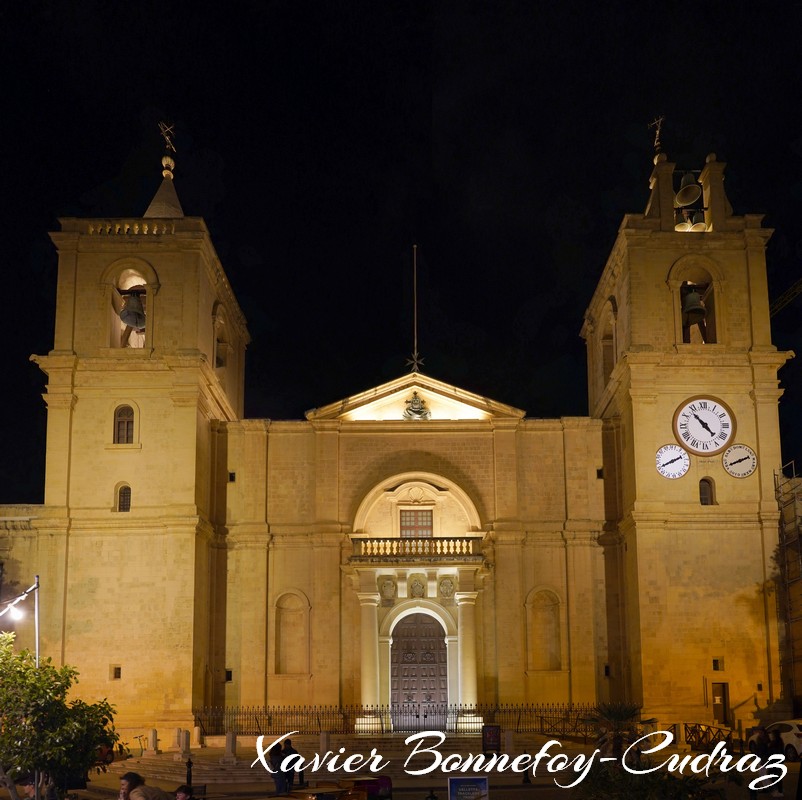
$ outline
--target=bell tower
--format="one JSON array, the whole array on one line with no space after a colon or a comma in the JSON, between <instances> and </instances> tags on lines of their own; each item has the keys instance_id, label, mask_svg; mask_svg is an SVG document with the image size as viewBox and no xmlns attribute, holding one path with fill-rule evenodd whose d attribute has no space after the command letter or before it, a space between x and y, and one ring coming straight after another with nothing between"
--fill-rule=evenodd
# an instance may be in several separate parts
<instances>
[{"instance_id":1,"label":"bell tower","mask_svg":"<svg viewBox=\"0 0 802 800\"><path fill-rule=\"evenodd\" d=\"M32 357L46 374L48 419L44 518L39 520L38 563L48 582L42 592L43 642L47 651L80 669L80 691L90 696L108 696L118 707L135 710L122 724L138 724L135 708L162 708L162 720L189 727L192 707L212 703L223 683L224 562L220 559L227 476L214 465L225 464L225 442L219 424L240 418L243 412L244 352L249 339L245 321L202 218L184 216L173 182L174 161L168 148L159 189L143 217L108 219L60 219L61 230L51 234L59 258L54 348L46 355Z\"/></svg>"},{"instance_id":2,"label":"bell tower","mask_svg":"<svg viewBox=\"0 0 802 800\"><path fill-rule=\"evenodd\" d=\"M778 628L771 559L777 543L778 510L774 492L774 473L781 465L778 413L778 370L793 353L779 352L771 342L765 249L772 231L761 227L761 215L734 216L724 189L724 164L709 154L701 171L680 173L662 152L655 158L646 213L626 215L590 304L581 333L587 343L590 415L603 420L606 531L603 537L608 597L611 697L642 703L644 714L668 722L684 720L745 724L754 710L780 701Z\"/></svg>"}]
</instances>

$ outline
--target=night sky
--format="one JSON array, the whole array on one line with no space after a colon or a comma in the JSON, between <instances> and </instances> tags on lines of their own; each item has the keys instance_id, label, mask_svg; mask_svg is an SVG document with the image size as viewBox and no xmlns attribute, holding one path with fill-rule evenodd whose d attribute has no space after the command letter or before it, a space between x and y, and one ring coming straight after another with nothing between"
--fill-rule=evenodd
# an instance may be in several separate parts
<instances>
[{"instance_id":1,"label":"night sky","mask_svg":"<svg viewBox=\"0 0 802 800\"><path fill-rule=\"evenodd\" d=\"M662 149L682 168L700 170L709 151L728 163L725 185L736 214L763 213L776 232L769 246L770 291L773 299L802 276L802 106L797 14L756 4L600 4L513 2L231 2L224 4L79 0L75 4L34 2L0 4L3 191L2 273L6 296L0 502L41 502L44 473L44 376L27 358L52 348L56 257L47 235L59 216L137 216L143 213L161 181L159 120L176 123L176 188L186 214L204 217L252 333L246 372L246 416L287 419L403 374L413 346L411 246L419 245L419 346L426 374L541 416L587 415L585 349L578 330L623 215L645 210L654 149L649 121L663 114ZM785 460L802 459L802 361L794 360L780 374L787 393L780 404ZM775 343L802 353L802 297L774 318Z\"/></svg>"}]
</instances>

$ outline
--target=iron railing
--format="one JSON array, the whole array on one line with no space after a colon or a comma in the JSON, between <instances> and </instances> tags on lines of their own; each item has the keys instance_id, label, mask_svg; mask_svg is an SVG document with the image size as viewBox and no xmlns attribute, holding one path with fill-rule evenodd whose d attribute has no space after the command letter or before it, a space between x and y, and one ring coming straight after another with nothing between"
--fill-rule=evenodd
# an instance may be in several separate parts
<instances>
[{"instance_id":1,"label":"iron railing","mask_svg":"<svg viewBox=\"0 0 802 800\"><path fill-rule=\"evenodd\" d=\"M317 734L324 732L339 734L365 733L376 734L437 730L458 733L480 733L482 724L496 724L507 730L525 733L538 733L554 737L592 737L597 733L590 719L594 709L593 705L560 704L517 705L487 704L473 706L427 703L405 703L373 706L206 707L194 710L195 722L203 735L221 735L232 732L241 735L279 735L292 731L302 734Z\"/></svg>"},{"instance_id":2,"label":"iron railing","mask_svg":"<svg viewBox=\"0 0 802 800\"><path fill-rule=\"evenodd\" d=\"M731 729L718 727L700 723L684 723L684 738L686 743L689 744L692 751L709 751L713 749L717 743L724 742L728 745L728 750L732 750L733 732Z\"/></svg>"}]
</instances>

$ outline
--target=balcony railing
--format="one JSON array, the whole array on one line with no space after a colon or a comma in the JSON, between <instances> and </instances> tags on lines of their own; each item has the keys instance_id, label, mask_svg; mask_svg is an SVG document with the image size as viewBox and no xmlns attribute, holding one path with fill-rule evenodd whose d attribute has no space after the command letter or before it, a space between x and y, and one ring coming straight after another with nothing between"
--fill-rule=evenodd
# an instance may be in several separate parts
<instances>
[{"instance_id":1,"label":"balcony railing","mask_svg":"<svg viewBox=\"0 0 802 800\"><path fill-rule=\"evenodd\" d=\"M405 561L414 560L437 561L481 561L483 557L481 550L482 536L466 537L398 538L352 538L353 550L352 561Z\"/></svg>"}]
</instances>

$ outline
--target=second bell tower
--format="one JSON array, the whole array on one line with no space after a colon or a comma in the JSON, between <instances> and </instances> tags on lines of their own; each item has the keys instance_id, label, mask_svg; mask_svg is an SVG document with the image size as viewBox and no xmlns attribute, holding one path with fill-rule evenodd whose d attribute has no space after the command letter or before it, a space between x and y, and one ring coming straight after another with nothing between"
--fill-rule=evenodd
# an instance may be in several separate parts
<instances>
[{"instance_id":1,"label":"second bell tower","mask_svg":"<svg viewBox=\"0 0 802 800\"><path fill-rule=\"evenodd\" d=\"M245 351L248 340L246 324L202 219L184 216L173 183L173 160L166 156L161 186L143 217L104 219L61 219L61 231L51 234L59 259L54 349L35 359L47 376L48 425L45 499L46 517L39 520L38 563L49 584L42 594L45 647L81 671L80 691L92 696L109 696L119 707L162 709L162 718L191 728L191 708L216 702L223 685L224 563L221 558L225 519L224 439L217 424L242 417Z\"/></svg>"},{"instance_id":2,"label":"second bell tower","mask_svg":"<svg viewBox=\"0 0 802 800\"><path fill-rule=\"evenodd\" d=\"M626 215L588 310L582 332L587 344L590 414L604 420L604 469L606 500L605 550L608 591L611 696L643 704L643 714L669 721L687 719L733 725L750 719L755 707L776 703L780 697L778 628L771 562L777 542L778 511L774 493L774 473L781 465L778 413L778 370L792 354L777 351L771 340L764 248L771 234L757 215L734 216L724 189L724 165L710 154L701 172L679 173L662 153L656 157L646 213Z\"/></svg>"}]
</instances>

